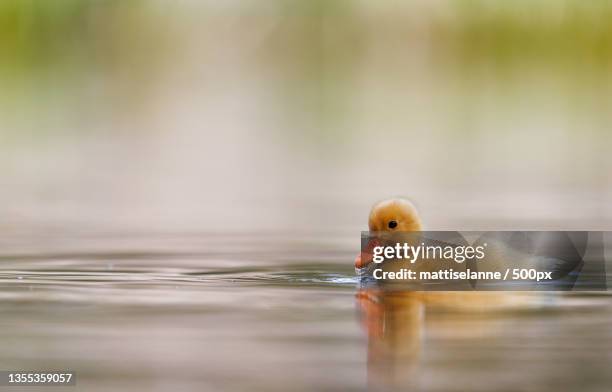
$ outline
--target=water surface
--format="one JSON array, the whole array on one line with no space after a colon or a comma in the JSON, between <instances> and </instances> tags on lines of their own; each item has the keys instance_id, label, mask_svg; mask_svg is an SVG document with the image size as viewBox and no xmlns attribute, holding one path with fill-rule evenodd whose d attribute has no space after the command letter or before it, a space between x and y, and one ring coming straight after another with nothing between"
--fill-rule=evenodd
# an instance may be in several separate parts
<instances>
[{"instance_id":1,"label":"water surface","mask_svg":"<svg viewBox=\"0 0 612 392\"><path fill-rule=\"evenodd\" d=\"M299 241L287 235L125 234L11 236L2 240L0 280L0 370L76 370L77 386L65 390L107 391L112 390L156 391L219 390L390 390L412 388L425 391L551 391L567 390L604 391L612 384L610 365L612 361L612 302L606 293L534 293L530 294L470 293L390 293L359 289L351 263L360 238L301 236Z\"/></svg>"}]
</instances>

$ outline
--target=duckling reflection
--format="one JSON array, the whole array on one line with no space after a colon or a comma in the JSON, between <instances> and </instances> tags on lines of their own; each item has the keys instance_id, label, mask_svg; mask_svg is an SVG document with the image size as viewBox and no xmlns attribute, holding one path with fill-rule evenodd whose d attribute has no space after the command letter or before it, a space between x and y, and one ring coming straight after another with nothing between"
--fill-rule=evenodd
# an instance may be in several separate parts
<instances>
[{"instance_id":1,"label":"duckling reflection","mask_svg":"<svg viewBox=\"0 0 612 392\"><path fill-rule=\"evenodd\" d=\"M473 314L481 313L488 314L495 310L522 309L529 303L525 293L477 292L438 292L392 291L373 288L359 289L355 297L359 321L367 336L367 367L369 387L375 390L417 389L419 382L419 366L426 341L426 317L428 312L437 309L442 309ZM482 334L482 330L472 328L468 330L457 331L463 335L467 333ZM493 333L489 324L485 332ZM453 325L453 329L462 327Z\"/></svg>"},{"instance_id":2,"label":"duckling reflection","mask_svg":"<svg viewBox=\"0 0 612 392\"><path fill-rule=\"evenodd\" d=\"M406 386L413 387L417 378L413 376L418 362L424 318L424 303L418 292L401 291L392 292L373 289L365 289L359 291L356 296L356 303L362 325L367 334L368 344L367 353L368 382L369 386L377 388Z\"/></svg>"}]
</instances>

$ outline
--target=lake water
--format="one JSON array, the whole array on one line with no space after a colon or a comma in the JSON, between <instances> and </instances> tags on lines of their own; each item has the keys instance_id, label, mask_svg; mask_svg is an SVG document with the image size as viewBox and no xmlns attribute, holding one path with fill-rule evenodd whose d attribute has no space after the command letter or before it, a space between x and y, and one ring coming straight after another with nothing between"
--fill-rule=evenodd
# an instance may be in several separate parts
<instances>
[{"instance_id":1,"label":"lake water","mask_svg":"<svg viewBox=\"0 0 612 392\"><path fill-rule=\"evenodd\" d=\"M410 388L426 391L555 391L564 390L605 391L612 385L612 329L612 301L607 293L386 293L358 289L352 264L359 239L303 236L238 234L230 236L192 233L176 235L160 234L95 234L87 235L18 235L2 238L0 282L0 370L75 370L78 385L53 390L119 391L261 390L266 391L309 390L389 390Z\"/></svg>"}]
</instances>

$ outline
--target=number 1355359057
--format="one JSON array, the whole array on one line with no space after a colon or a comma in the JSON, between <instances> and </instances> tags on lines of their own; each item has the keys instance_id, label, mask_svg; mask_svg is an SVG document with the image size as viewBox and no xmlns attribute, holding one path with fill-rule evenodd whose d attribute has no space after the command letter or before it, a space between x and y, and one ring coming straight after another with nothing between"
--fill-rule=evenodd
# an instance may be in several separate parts
<instances>
[{"instance_id":1,"label":"number 1355359057","mask_svg":"<svg viewBox=\"0 0 612 392\"><path fill-rule=\"evenodd\" d=\"M75 385L76 379L74 372L66 371L0 371L0 385L4 386L35 385Z\"/></svg>"}]
</instances>

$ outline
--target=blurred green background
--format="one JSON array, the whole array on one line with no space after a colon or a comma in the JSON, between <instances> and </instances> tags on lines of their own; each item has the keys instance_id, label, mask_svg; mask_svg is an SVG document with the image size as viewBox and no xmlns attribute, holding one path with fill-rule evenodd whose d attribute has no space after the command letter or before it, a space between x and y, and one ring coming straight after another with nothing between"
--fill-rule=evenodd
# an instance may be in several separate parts
<instances>
[{"instance_id":1,"label":"blurred green background","mask_svg":"<svg viewBox=\"0 0 612 392\"><path fill-rule=\"evenodd\" d=\"M612 5L604 1L388 1L292 0L256 1L69 0L3 0L0 9L0 229L13 232L50 231L286 231L350 232L365 229L368 206L380 199L401 194L415 200L428 229L607 229L612 219L611 95Z\"/></svg>"}]
</instances>

